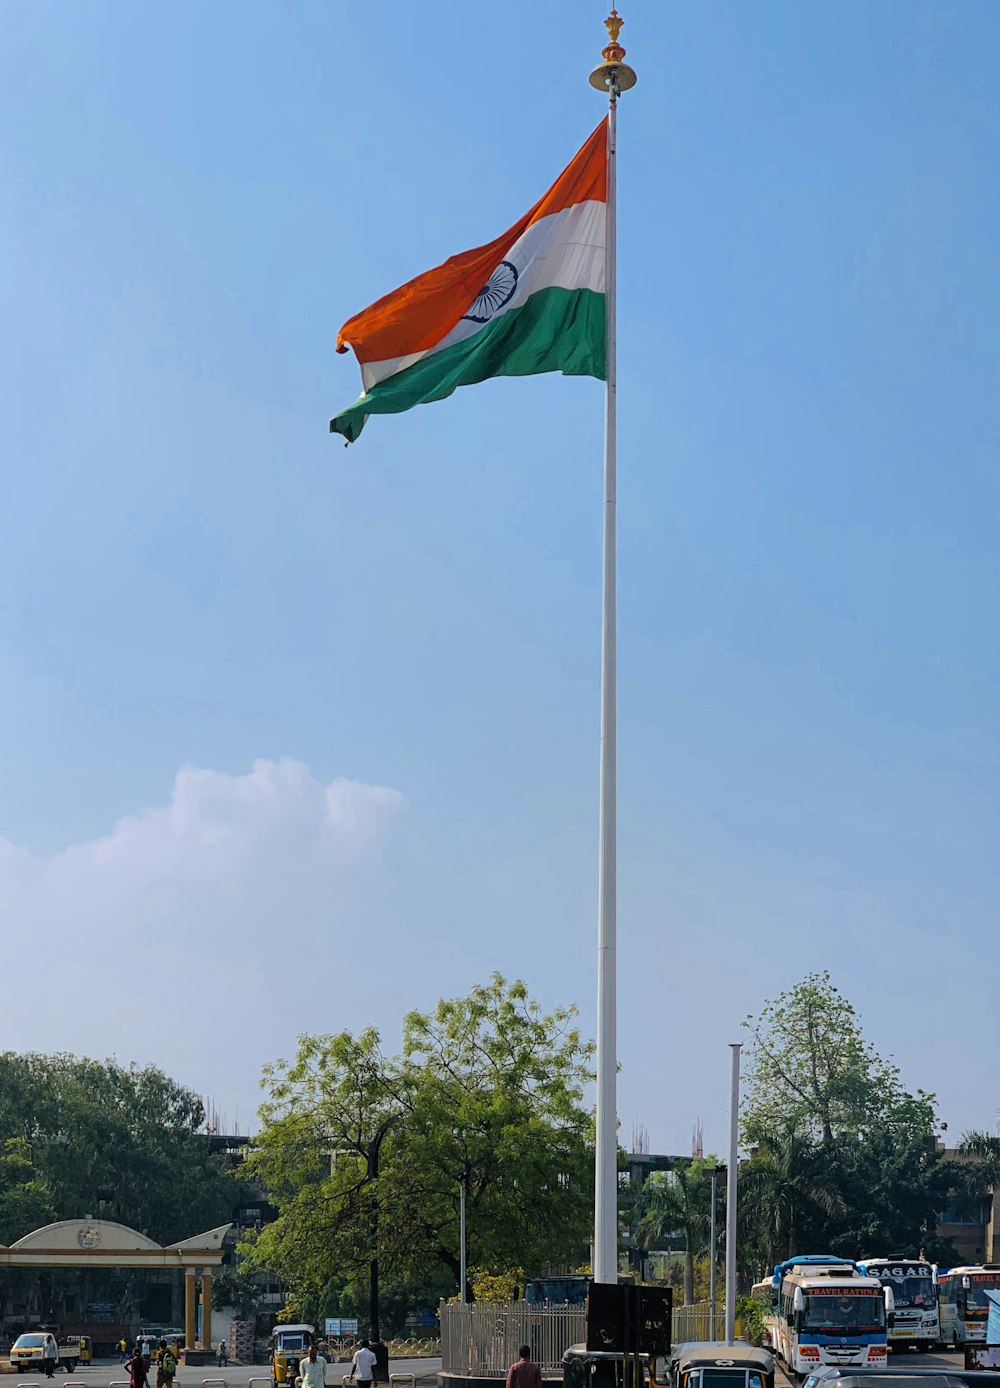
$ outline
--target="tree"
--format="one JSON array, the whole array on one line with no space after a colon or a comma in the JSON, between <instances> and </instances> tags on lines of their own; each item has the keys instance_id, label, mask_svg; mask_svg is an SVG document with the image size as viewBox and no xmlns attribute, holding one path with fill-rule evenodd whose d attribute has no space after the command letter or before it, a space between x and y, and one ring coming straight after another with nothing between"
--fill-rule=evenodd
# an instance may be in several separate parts
<instances>
[{"instance_id":1,"label":"tree","mask_svg":"<svg viewBox=\"0 0 1000 1388\"><path fill-rule=\"evenodd\" d=\"M411 1013L405 1020L401 1056L385 1056L377 1032L301 1038L296 1060L267 1068L260 1142L248 1165L280 1212L246 1253L256 1266L278 1272L307 1305L335 1296L330 1313L362 1303L373 1260L397 1305L403 1288L419 1288L428 1299L455 1291L459 1268L458 1229L459 1172L468 1170L467 1229L469 1266L493 1276L578 1259L590 1231L590 1117L581 1106L590 1048L582 1043L569 1008L545 1015L521 983L495 976L467 998L440 1002L433 1014Z\"/></svg>"},{"instance_id":2,"label":"tree","mask_svg":"<svg viewBox=\"0 0 1000 1388\"><path fill-rule=\"evenodd\" d=\"M960 1156L969 1159L968 1166L974 1174L974 1183L980 1187L983 1194L1000 1184L1000 1136L979 1130L973 1130L963 1134L957 1150Z\"/></svg>"},{"instance_id":3,"label":"tree","mask_svg":"<svg viewBox=\"0 0 1000 1388\"><path fill-rule=\"evenodd\" d=\"M748 1083L744 1127L754 1126L750 1137L788 1126L819 1138L826 1146L832 1145L837 1135L863 1134L882 1124L898 1104L911 1098L903 1092L898 1068L880 1057L874 1047L864 1039L855 1008L835 987L828 971L811 974L786 993L766 1002L759 1018L748 1017L744 1023L752 1038L746 1054ZM933 1122L933 1096L917 1093L925 1101L923 1117Z\"/></svg>"},{"instance_id":4,"label":"tree","mask_svg":"<svg viewBox=\"0 0 1000 1388\"><path fill-rule=\"evenodd\" d=\"M941 1202L941 1208L952 1208L961 1211L964 1216L976 1218L985 1202L996 1202L1000 1178L1000 1136L982 1130L973 1130L963 1134L957 1149L958 1159L951 1167L952 1180L946 1199ZM993 1261L994 1249L988 1249L986 1261Z\"/></svg>"},{"instance_id":5,"label":"tree","mask_svg":"<svg viewBox=\"0 0 1000 1388\"><path fill-rule=\"evenodd\" d=\"M457 1172L468 1169L467 1221L469 1261L494 1274L518 1267L536 1271L548 1263L577 1262L590 1237L592 1198L591 1118L581 1105L591 1047L583 1043L573 1022L577 1009L558 1009L546 1016L520 981L511 985L495 974L490 986L476 987L467 999L440 1002L432 1016L411 1012L404 1022L404 1056L414 1099L406 1131L406 1149L413 1176L423 1172L424 1200L419 1227L426 1247L435 1247L439 1261L459 1275L455 1234L458 1201Z\"/></svg>"},{"instance_id":6,"label":"tree","mask_svg":"<svg viewBox=\"0 0 1000 1388\"><path fill-rule=\"evenodd\" d=\"M751 1245L766 1268L807 1246L823 1242L829 1226L846 1212L845 1202L822 1151L815 1143L791 1126L761 1136L754 1154L739 1170L739 1208L744 1247Z\"/></svg>"},{"instance_id":7,"label":"tree","mask_svg":"<svg viewBox=\"0 0 1000 1388\"><path fill-rule=\"evenodd\" d=\"M24 1234L54 1220L55 1214L51 1192L45 1180L39 1176L33 1162L30 1147L23 1138L15 1137L4 1141L0 1150L0 1243L8 1245Z\"/></svg>"},{"instance_id":8,"label":"tree","mask_svg":"<svg viewBox=\"0 0 1000 1388\"><path fill-rule=\"evenodd\" d=\"M741 1173L743 1249L761 1270L809 1245L844 1254L885 1246L947 1253L947 1245L935 1245L936 1212L944 1206L954 1173L936 1149L934 1096L919 1089L912 1095L903 1086L898 1068L864 1039L856 1011L825 973L812 974L782 996L766 1003L759 1017L745 1023L752 1035L741 1130L752 1155Z\"/></svg>"},{"instance_id":9,"label":"tree","mask_svg":"<svg viewBox=\"0 0 1000 1388\"><path fill-rule=\"evenodd\" d=\"M31 1187L7 1213L11 1237L19 1237L47 1220L102 1213L166 1243L227 1221L240 1192L220 1158L213 1155L199 1130L205 1121L200 1099L153 1066L123 1068L113 1061L101 1062L69 1055L0 1053L0 1142L8 1144L5 1151L28 1163L34 1174L27 1184Z\"/></svg>"},{"instance_id":10,"label":"tree","mask_svg":"<svg viewBox=\"0 0 1000 1388\"><path fill-rule=\"evenodd\" d=\"M717 1164L716 1158L697 1158L677 1163L671 1172L654 1172L645 1183L640 1200L640 1216L636 1228L636 1238L641 1248L648 1249L657 1242L678 1234L683 1237L684 1259L683 1292L684 1305L690 1305L694 1298L694 1260L709 1248L711 1213L711 1188L707 1176Z\"/></svg>"}]
</instances>

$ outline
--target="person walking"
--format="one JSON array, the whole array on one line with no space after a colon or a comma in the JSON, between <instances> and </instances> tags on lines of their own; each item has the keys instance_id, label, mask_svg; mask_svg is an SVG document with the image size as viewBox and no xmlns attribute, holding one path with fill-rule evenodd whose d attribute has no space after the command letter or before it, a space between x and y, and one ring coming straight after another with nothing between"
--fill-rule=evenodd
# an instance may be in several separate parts
<instances>
[{"instance_id":1,"label":"person walking","mask_svg":"<svg viewBox=\"0 0 1000 1388\"><path fill-rule=\"evenodd\" d=\"M126 1364L128 1360L128 1346L125 1338L123 1335L119 1341L117 1346L119 1353L122 1365Z\"/></svg>"},{"instance_id":2,"label":"person walking","mask_svg":"<svg viewBox=\"0 0 1000 1388\"><path fill-rule=\"evenodd\" d=\"M519 1350L519 1360L509 1368L506 1380L506 1388L542 1388L542 1378L539 1364L531 1359L531 1351L529 1345L522 1345Z\"/></svg>"},{"instance_id":3,"label":"person walking","mask_svg":"<svg viewBox=\"0 0 1000 1388\"><path fill-rule=\"evenodd\" d=\"M301 1388L325 1388L325 1379L327 1360L318 1353L317 1345L314 1341L310 1346L307 1356L300 1361L299 1368L299 1375Z\"/></svg>"},{"instance_id":4,"label":"person walking","mask_svg":"<svg viewBox=\"0 0 1000 1388\"><path fill-rule=\"evenodd\" d=\"M228 1347L224 1340L219 1342L217 1355L219 1368L225 1367L228 1359Z\"/></svg>"},{"instance_id":5,"label":"person walking","mask_svg":"<svg viewBox=\"0 0 1000 1388\"><path fill-rule=\"evenodd\" d=\"M357 1385L373 1385L376 1381L376 1357L370 1347L370 1343L367 1338L363 1338L352 1359L351 1376Z\"/></svg>"},{"instance_id":6,"label":"person walking","mask_svg":"<svg viewBox=\"0 0 1000 1388\"><path fill-rule=\"evenodd\" d=\"M131 1388L148 1388L148 1369L141 1343L137 1342L132 1356L127 1365L129 1372Z\"/></svg>"},{"instance_id":7,"label":"person walking","mask_svg":"<svg viewBox=\"0 0 1000 1388\"><path fill-rule=\"evenodd\" d=\"M52 1378L58 1359L58 1348L54 1337L50 1332L46 1337L43 1348L43 1357L44 1371L47 1378Z\"/></svg>"},{"instance_id":8,"label":"person walking","mask_svg":"<svg viewBox=\"0 0 1000 1388\"><path fill-rule=\"evenodd\" d=\"M156 1388L172 1388L178 1364L176 1355L164 1337L160 1341L155 1357L157 1367Z\"/></svg>"}]
</instances>

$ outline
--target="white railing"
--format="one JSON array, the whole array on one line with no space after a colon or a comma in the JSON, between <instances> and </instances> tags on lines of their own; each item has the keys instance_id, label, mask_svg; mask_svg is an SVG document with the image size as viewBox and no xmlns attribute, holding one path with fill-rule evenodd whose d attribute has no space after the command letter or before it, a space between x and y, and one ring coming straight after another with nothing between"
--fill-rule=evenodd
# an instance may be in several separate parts
<instances>
[{"instance_id":1,"label":"white railing","mask_svg":"<svg viewBox=\"0 0 1000 1388\"><path fill-rule=\"evenodd\" d=\"M585 1340L585 1312L583 1307L537 1306L523 1302L507 1303L478 1302L473 1304L442 1303L440 1309L442 1372L477 1377L505 1377L509 1368L518 1358L520 1345L530 1345L532 1359L540 1365L543 1374L561 1375L563 1355L568 1348Z\"/></svg>"},{"instance_id":2,"label":"white railing","mask_svg":"<svg viewBox=\"0 0 1000 1388\"><path fill-rule=\"evenodd\" d=\"M710 1302L694 1303L685 1307L675 1303L673 1308L672 1325L672 1344L678 1344L695 1341L708 1341L712 1339L723 1339L725 1334L725 1312L723 1303L716 1304L713 1332Z\"/></svg>"}]
</instances>

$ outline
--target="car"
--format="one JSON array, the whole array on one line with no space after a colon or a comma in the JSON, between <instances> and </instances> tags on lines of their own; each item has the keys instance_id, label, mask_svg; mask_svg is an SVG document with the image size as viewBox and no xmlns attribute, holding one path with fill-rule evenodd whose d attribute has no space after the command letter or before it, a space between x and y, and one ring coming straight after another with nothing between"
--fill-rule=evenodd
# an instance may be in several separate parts
<instances>
[{"instance_id":1,"label":"car","mask_svg":"<svg viewBox=\"0 0 1000 1388\"><path fill-rule=\"evenodd\" d=\"M822 1388L833 1380L837 1381L836 1388L872 1388L891 1378L894 1388L1000 1388L1000 1371L966 1369L960 1366L944 1368L890 1366L872 1373L865 1373L849 1367L828 1366L808 1375L803 1381L802 1388Z\"/></svg>"}]
</instances>

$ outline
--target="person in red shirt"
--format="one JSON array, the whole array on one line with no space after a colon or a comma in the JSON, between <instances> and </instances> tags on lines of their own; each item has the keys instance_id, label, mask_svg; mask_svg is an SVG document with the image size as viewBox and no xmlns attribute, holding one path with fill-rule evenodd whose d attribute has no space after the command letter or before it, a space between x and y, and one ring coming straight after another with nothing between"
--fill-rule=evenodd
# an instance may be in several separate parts
<instances>
[{"instance_id":1,"label":"person in red shirt","mask_svg":"<svg viewBox=\"0 0 1000 1388\"><path fill-rule=\"evenodd\" d=\"M531 1359L531 1351L529 1345L522 1345L519 1350L520 1357L518 1361L510 1367L507 1375L506 1388L542 1388L542 1380L540 1366Z\"/></svg>"}]
</instances>

